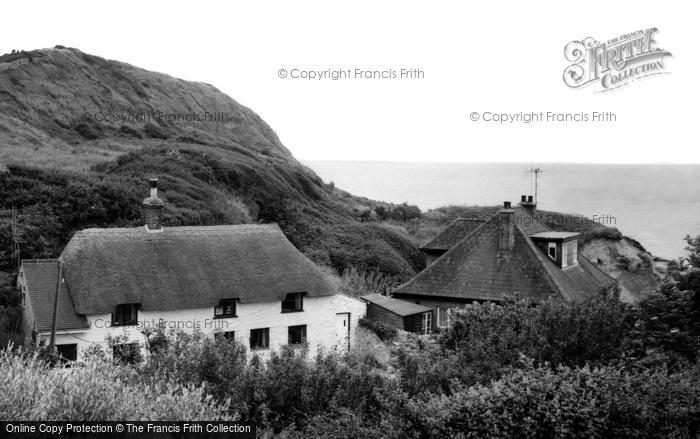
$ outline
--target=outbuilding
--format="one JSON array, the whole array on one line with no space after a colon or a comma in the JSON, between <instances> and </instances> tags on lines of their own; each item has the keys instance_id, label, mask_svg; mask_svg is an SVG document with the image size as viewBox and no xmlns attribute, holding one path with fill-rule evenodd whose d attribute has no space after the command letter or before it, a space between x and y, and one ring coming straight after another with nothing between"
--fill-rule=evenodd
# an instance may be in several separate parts
<instances>
[{"instance_id":1,"label":"outbuilding","mask_svg":"<svg viewBox=\"0 0 700 439\"><path fill-rule=\"evenodd\" d=\"M378 294L372 294L361 297L367 304L367 310L366 315L368 319L380 322L402 330L422 334L427 334L431 332L433 310L425 306L403 300L396 299L391 297Z\"/></svg>"}]
</instances>

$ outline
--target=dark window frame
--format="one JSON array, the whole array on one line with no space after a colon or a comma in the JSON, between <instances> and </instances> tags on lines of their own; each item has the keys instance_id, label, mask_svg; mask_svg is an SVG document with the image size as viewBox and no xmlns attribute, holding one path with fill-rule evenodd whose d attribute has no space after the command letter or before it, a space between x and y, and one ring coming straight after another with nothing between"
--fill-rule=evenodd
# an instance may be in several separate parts
<instances>
[{"instance_id":1,"label":"dark window frame","mask_svg":"<svg viewBox=\"0 0 700 439\"><path fill-rule=\"evenodd\" d=\"M270 348L270 339L269 335L270 329L269 327L265 328L255 328L250 330L250 350L262 350ZM260 342L258 345L258 341Z\"/></svg>"},{"instance_id":2,"label":"dark window frame","mask_svg":"<svg viewBox=\"0 0 700 439\"><path fill-rule=\"evenodd\" d=\"M56 349L59 355L60 355L61 361L71 362L77 360L78 352L78 348L77 343L67 343L65 344L56 344ZM64 353L70 354L65 356Z\"/></svg>"},{"instance_id":3,"label":"dark window frame","mask_svg":"<svg viewBox=\"0 0 700 439\"><path fill-rule=\"evenodd\" d=\"M230 318L237 317L237 305L238 299L222 299L219 303L214 309L214 319L225 318ZM227 312L226 306L232 306L232 313ZM221 308L221 312L217 311Z\"/></svg>"},{"instance_id":4,"label":"dark window frame","mask_svg":"<svg viewBox=\"0 0 700 439\"><path fill-rule=\"evenodd\" d=\"M288 327L288 345L302 345L307 343L307 325L305 324L303 325L294 325ZM300 331L299 336L299 341L292 341L293 334L294 336L293 331L297 331L298 330Z\"/></svg>"},{"instance_id":5,"label":"dark window frame","mask_svg":"<svg viewBox=\"0 0 700 439\"><path fill-rule=\"evenodd\" d=\"M303 312L304 310L303 306L304 302L304 297L306 293L300 292L296 293L288 293L285 298L281 302L281 312L284 313Z\"/></svg>"},{"instance_id":6,"label":"dark window frame","mask_svg":"<svg viewBox=\"0 0 700 439\"><path fill-rule=\"evenodd\" d=\"M136 326L138 323L138 313L140 304L134 303L126 303L124 304L120 304L115 307L114 313L112 313L112 327ZM124 310L128 307L128 312Z\"/></svg>"}]
</instances>

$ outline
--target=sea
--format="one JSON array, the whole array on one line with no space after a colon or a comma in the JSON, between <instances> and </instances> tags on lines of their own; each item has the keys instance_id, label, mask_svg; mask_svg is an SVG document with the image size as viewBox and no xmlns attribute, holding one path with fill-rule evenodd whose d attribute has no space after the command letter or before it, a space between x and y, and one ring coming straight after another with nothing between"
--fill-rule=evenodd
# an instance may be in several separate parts
<instances>
[{"instance_id":1,"label":"sea","mask_svg":"<svg viewBox=\"0 0 700 439\"><path fill-rule=\"evenodd\" d=\"M415 204L424 211L448 205L485 206L501 205L504 201L519 202L522 194L530 195L535 193L535 174L531 171L537 168L537 197L538 209L567 213L581 214L590 219L618 229L624 234L639 241L652 254L667 259L674 259L687 254L683 237L700 235L700 165L613 165L585 164L540 164L536 166L519 163L433 163L346 161L305 161L325 182L334 182L337 187L353 194L387 202Z\"/></svg>"}]
</instances>

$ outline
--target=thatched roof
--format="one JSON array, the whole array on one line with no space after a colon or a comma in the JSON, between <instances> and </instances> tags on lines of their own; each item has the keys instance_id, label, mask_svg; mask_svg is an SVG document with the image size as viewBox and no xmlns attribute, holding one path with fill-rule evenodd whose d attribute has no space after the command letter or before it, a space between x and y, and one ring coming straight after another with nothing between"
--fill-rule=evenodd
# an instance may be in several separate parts
<instances>
[{"instance_id":1,"label":"thatched roof","mask_svg":"<svg viewBox=\"0 0 700 439\"><path fill-rule=\"evenodd\" d=\"M36 331L45 332L52 330L54 304L58 274L58 259L44 259L42 260L22 260L23 275L35 321ZM56 314L57 330L68 330L88 328L88 324L84 317L78 315L75 311L69 291L65 282L60 282Z\"/></svg>"},{"instance_id":2,"label":"thatched roof","mask_svg":"<svg viewBox=\"0 0 700 439\"><path fill-rule=\"evenodd\" d=\"M604 273L579 253L577 265L562 270L533 243L531 236L542 232L551 232L547 226L535 220L526 209L515 207L514 246L506 255L499 248L500 229L497 215L484 223L408 282L393 292L396 297L409 296L436 296L462 299L500 301L507 295L517 293L522 297L541 300L547 297L561 297L571 300L581 300L615 284L615 280Z\"/></svg>"},{"instance_id":3,"label":"thatched roof","mask_svg":"<svg viewBox=\"0 0 700 439\"><path fill-rule=\"evenodd\" d=\"M88 229L76 233L63 251L62 256L65 262L65 275L77 312L81 314L99 314L113 312L116 305L126 303L139 303L142 310L169 310L214 307L221 299L236 298L242 303L249 303L282 300L288 292L305 292L308 298L335 294L336 286L332 280L290 243L277 225L230 225L206 227L178 227L166 228L161 233L148 233L144 227L134 228Z\"/></svg>"}]
</instances>

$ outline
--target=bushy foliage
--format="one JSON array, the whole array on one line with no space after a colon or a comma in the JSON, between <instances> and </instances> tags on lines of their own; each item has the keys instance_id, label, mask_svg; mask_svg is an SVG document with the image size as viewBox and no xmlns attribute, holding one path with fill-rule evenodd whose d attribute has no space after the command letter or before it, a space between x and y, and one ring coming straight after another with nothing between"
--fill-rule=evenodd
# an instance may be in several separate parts
<instances>
[{"instance_id":1,"label":"bushy foliage","mask_svg":"<svg viewBox=\"0 0 700 439\"><path fill-rule=\"evenodd\" d=\"M700 370L677 345L661 337L672 322L689 336L695 322L685 316L688 304L661 294L636 310L603 296L581 303L554 301L534 305L522 300L512 300L500 305L475 305L461 312L452 326L437 337L400 333L383 346L394 353L387 358L385 350L373 349L371 355L321 353L311 360L304 348L286 347L266 358L248 356L245 347L232 340L207 338L202 334L166 333L159 329L147 333L146 356L140 364L124 365L98 350L84 364L78 363L70 370L46 367L36 360L4 353L0 360L0 392L10 396L0 403L0 414L9 419L25 419L41 415L43 419L112 419L116 418L181 419L231 417L256 424L263 435L286 438L325 437L439 438L444 437L695 437L700 427ZM637 349L635 343L641 340L655 344L652 349ZM86 380L86 389L77 389L79 380ZM137 385L139 397L135 408L133 396ZM669 367L668 359L678 358L675 367ZM81 392L95 392L99 399ZM160 399L151 392L162 392Z\"/></svg>"},{"instance_id":2,"label":"bushy foliage","mask_svg":"<svg viewBox=\"0 0 700 439\"><path fill-rule=\"evenodd\" d=\"M545 367L511 371L492 383L470 387L456 386L450 395L427 393L411 398L404 394L392 395L385 408L387 431L401 432L394 437L436 438L447 437L486 438L521 438L626 437L633 438L656 437L694 437L698 432L698 414L700 410L700 389L697 369L674 375L652 370L637 372L626 372L623 368L607 367L593 368L589 367L573 368L562 366L555 370Z\"/></svg>"},{"instance_id":3,"label":"bushy foliage","mask_svg":"<svg viewBox=\"0 0 700 439\"><path fill-rule=\"evenodd\" d=\"M402 221L406 222L420 217L421 213L420 209L414 205L408 205L407 202L399 205L391 207L389 215L390 218L398 221Z\"/></svg>"},{"instance_id":4,"label":"bushy foliage","mask_svg":"<svg viewBox=\"0 0 700 439\"><path fill-rule=\"evenodd\" d=\"M632 351L631 355L641 359L642 364L665 364L671 367L684 368L686 362L697 362L700 348L700 237L693 238L686 236L688 255L669 265L669 274L659 292L650 296L639 304L637 323L630 334Z\"/></svg>"},{"instance_id":5,"label":"bushy foliage","mask_svg":"<svg viewBox=\"0 0 700 439\"><path fill-rule=\"evenodd\" d=\"M390 340L396 337L398 330L394 327L379 321L378 321L364 317L359 320L359 325L363 327L368 329L377 335L380 339L385 341Z\"/></svg>"},{"instance_id":6,"label":"bushy foliage","mask_svg":"<svg viewBox=\"0 0 700 439\"><path fill-rule=\"evenodd\" d=\"M359 297L370 294L384 294L388 288L396 285L399 281L394 277L385 275L379 272L362 272L352 267L343 271L340 277L341 282L340 287L340 291L344 293L355 297Z\"/></svg>"},{"instance_id":7,"label":"bushy foliage","mask_svg":"<svg viewBox=\"0 0 700 439\"><path fill-rule=\"evenodd\" d=\"M212 397L205 394L202 388L191 385L177 385L165 381L144 385L135 370L93 358L77 367L66 369L59 367L51 368L36 357L12 354L8 351L0 351L0 409L0 418L7 420L115 420L136 419L153 420L192 419L205 420L231 419L226 405L216 403Z\"/></svg>"},{"instance_id":8,"label":"bushy foliage","mask_svg":"<svg viewBox=\"0 0 700 439\"><path fill-rule=\"evenodd\" d=\"M200 333L190 335L178 332L166 335L164 343L160 330L148 334L148 355L146 361L138 366L139 374L148 382L157 383L163 381L184 385L190 384L203 385L205 391L221 401L230 401L230 412L258 425L278 431L306 421L308 417L323 413L330 407L340 407L362 412L371 410L378 404L373 396L374 389L385 385L380 376L362 364L348 365L335 353L319 354L315 361L309 361L306 349L286 346L279 352L273 352L266 361L254 355L248 363L245 347L232 340L207 338Z\"/></svg>"},{"instance_id":9,"label":"bushy foliage","mask_svg":"<svg viewBox=\"0 0 700 439\"><path fill-rule=\"evenodd\" d=\"M473 304L457 312L454 324L440 335L440 342L447 349L453 350L465 365L465 373L484 379L496 376L503 367L521 365L523 357L532 359L539 364L546 362L555 366L561 364L572 366L618 358L625 349L625 338L634 323L634 316L628 306L613 298L602 296L594 299L580 302L569 302L551 299L535 305L525 300L507 300L502 304Z\"/></svg>"},{"instance_id":10,"label":"bushy foliage","mask_svg":"<svg viewBox=\"0 0 700 439\"><path fill-rule=\"evenodd\" d=\"M163 217L166 226L233 224L253 222L277 222L294 245L318 263L331 266L339 273L352 267L362 271L376 271L390 275L403 275L404 280L424 267L424 259L412 241L394 230L378 224L361 223L354 218L350 209L337 200L319 178L297 163L275 159L264 159L244 149L226 148L226 158L192 149L162 146L144 149L118 157L115 161L97 165L88 173L33 169L19 166L9 166L7 172L0 172L0 270L8 270L11 265L10 245L12 224L11 208L16 207L18 216L19 242L23 258L44 258L56 256L75 231L91 227L128 227L142 224L141 202L146 195L145 178L156 176L160 178L161 195L166 201Z\"/></svg>"}]
</instances>

